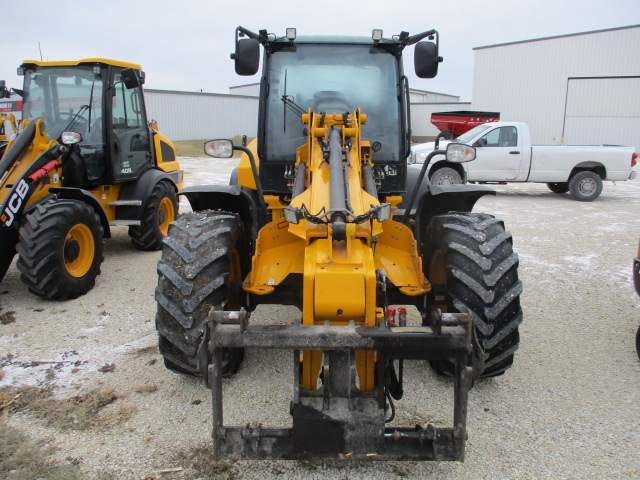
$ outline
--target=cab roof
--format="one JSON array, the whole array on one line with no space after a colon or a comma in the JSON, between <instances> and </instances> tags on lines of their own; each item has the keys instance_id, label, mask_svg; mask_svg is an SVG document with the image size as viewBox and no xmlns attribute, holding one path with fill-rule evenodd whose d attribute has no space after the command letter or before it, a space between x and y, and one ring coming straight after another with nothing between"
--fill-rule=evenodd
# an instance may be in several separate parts
<instances>
[{"instance_id":1,"label":"cab roof","mask_svg":"<svg viewBox=\"0 0 640 480\"><path fill-rule=\"evenodd\" d=\"M132 68L138 70L142 69L141 65L122 61L102 58L91 58L75 61L52 61L24 60L22 65L33 65L45 67L64 66L74 66L102 64L126 68Z\"/></svg>"},{"instance_id":2,"label":"cab roof","mask_svg":"<svg viewBox=\"0 0 640 480\"><path fill-rule=\"evenodd\" d=\"M298 43L324 44L350 44L373 45L374 43L371 37L359 36L337 36L327 35L323 36L319 35L302 35L304 36L299 36L294 40L294 44Z\"/></svg>"}]
</instances>

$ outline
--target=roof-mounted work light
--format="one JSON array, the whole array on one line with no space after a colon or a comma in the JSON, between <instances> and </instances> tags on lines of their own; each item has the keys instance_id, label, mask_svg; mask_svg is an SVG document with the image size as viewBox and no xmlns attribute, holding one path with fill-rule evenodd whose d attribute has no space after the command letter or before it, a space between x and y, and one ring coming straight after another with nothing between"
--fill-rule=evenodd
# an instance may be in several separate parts
<instances>
[{"instance_id":1,"label":"roof-mounted work light","mask_svg":"<svg viewBox=\"0 0 640 480\"><path fill-rule=\"evenodd\" d=\"M378 41L382 40L383 36L383 30L381 29L374 29L372 32L372 38L374 42L378 42Z\"/></svg>"},{"instance_id":2,"label":"roof-mounted work light","mask_svg":"<svg viewBox=\"0 0 640 480\"><path fill-rule=\"evenodd\" d=\"M286 31L286 38L291 41L295 40L296 38L296 28L287 28Z\"/></svg>"}]
</instances>

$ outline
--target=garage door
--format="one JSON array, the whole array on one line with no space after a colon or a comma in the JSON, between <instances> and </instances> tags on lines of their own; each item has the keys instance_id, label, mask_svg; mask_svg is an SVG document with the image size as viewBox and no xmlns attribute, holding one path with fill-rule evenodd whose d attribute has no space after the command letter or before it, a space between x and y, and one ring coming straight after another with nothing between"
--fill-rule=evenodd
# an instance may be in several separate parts
<instances>
[{"instance_id":1,"label":"garage door","mask_svg":"<svg viewBox=\"0 0 640 480\"><path fill-rule=\"evenodd\" d=\"M640 152L640 77L590 77L588 78L569 78L567 90L566 109L564 127L564 144L612 144L633 146Z\"/></svg>"}]
</instances>

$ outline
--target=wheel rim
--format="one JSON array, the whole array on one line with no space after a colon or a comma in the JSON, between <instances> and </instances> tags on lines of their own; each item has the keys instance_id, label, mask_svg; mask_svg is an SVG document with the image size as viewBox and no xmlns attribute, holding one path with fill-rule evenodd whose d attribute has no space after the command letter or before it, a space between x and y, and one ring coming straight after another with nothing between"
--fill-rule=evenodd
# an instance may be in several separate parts
<instances>
[{"instance_id":1,"label":"wheel rim","mask_svg":"<svg viewBox=\"0 0 640 480\"><path fill-rule=\"evenodd\" d=\"M92 232L89 227L83 224L77 224L70 229L66 237L63 249L65 265L66 270L72 277L79 278L87 274L90 269L93 262L95 250L95 244Z\"/></svg>"},{"instance_id":2,"label":"wheel rim","mask_svg":"<svg viewBox=\"0 0 640 480\"><path fill-rule=\"evenodd\" d=\"M458 184L457 179L453 175L445 173L439 176L436 183L438 185L453 185Z\"/></svg>"},{"instance_id":3,"label":"wheel rim","mask_svg":"<svg viewBox=\"0 0 640 480\"><path fill-rule=\"evenodd\" d=\"M174 208L173 203L169 198L165 197L160 203L158 215L159 229L163 236L167 236L168 232L169 225L175 218L175 212Z\"/></svg>"},{"instance_id":4,"label":"wheel rim","mask_svg":"<svg viewBox=\"0 0 640 480\"><path fill-rule=\"evenodd\" d=\"M578 189L581 195L589 196L593 194L597 189L597 185L595 180L591 178L586 178L581 181L578 185Z\"/></svg>"}]
</instances>

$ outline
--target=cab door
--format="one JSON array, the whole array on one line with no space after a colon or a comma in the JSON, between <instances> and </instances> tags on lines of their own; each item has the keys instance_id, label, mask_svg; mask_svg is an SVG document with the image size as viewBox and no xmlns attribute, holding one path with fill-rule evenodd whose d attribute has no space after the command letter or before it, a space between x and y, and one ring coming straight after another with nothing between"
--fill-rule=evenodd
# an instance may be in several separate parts
<instances>
[{"instance_id":1,"label":"cab door","mask_svg":"<svg viewBox=\"0 0 640 480\"><path fill-rule=\"evenodd\" d=\"M141 173L152 166L152 158L150 136L146 118L142 90L142 86L127 89L119 71L115 71L112 75L111 110L111 128L110 137L111 163L114 179L116 183L138 178Z\"/></svg>"},{"instance_id":2,"label":"cab door","mask_svg":"<svg viewBox=\"0 0 640 480\"><path fill-rule=\"evenodd\" d=\"M515 126L504 126L489 131L475 143L476 149L476 160L466 164L468 171L468 181L508 181L516 180L519 172L522 159L522 141Z\"/></svg>"}]
</instances>

